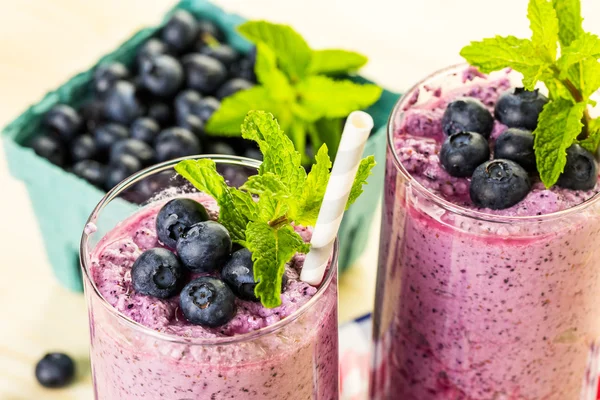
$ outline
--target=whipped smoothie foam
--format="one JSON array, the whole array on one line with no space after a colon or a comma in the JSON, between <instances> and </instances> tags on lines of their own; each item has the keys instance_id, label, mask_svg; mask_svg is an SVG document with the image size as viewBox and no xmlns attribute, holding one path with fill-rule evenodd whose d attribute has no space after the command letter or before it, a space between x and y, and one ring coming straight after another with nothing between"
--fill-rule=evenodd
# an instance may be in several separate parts
<instances>
[{"instance_id":1,"label":"whipped smoothie foam","mask_svg":"<svg viewBox=\"0 0 600 400\"><path fill-rule=\"evenodd\" d=\"M91 340L91 358L97 400L134 399L337 399L337 291L334 277L325 280L321 290L298 280L304 257L297 254L286 267L287 282L281 295L282 305L272 309L264 308L261 303L236 299L237 312L229 322L215 329L188 323L179 306L179 295L163 299L136 293L132 284L131 267L144 250L162 246L157 237L156 217L165 200L147 206L120 223L100 240L90 255L90 276L93 282L86 281L90 312ZM217 218L218 206L210 197L196 194L194 199L204 204L212 220ZM307 242L312 234L305 227L295 229ZM94 285L107 304L94 294ZM312 299L318 303L307 304Z\"/></svg>"},{"instance_id":2,"label":"whipped smoothie foam","mask_svg":"<svg viewBox=\"0 0 600 400\"><path fill-rule=\"evenodd\" d=\"M595 196L600 190L599 183L589 190L573 190L554 186L549 190L532 174L530 191L520 202L503 209L480 208L474 204L469 194L471 178L451 176L440 164L440 150L445 137L441 123L446 106L458 97L478 98L492 113L500 95L515 86L510 72L506 71L485 76L472 68L460 67L444 71L417 86L400 101L391 119L391 137L388 149L374 334L375 351L370 398L413 400L578 400L583 388L592 391L598 375L590 361L590 354L600 333L600 268L600 205ZM489 140L492 153L494 141L508 128L495 119Z\"/></svg>"}]
</instances>

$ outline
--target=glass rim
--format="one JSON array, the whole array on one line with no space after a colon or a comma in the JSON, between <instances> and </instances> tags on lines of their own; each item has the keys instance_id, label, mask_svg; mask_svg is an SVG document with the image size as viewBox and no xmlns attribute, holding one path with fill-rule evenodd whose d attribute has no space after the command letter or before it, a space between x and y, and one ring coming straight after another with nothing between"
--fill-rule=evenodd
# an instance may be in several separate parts
<instances>
[{"instance_id":1,"label":"glass rim","mask_svg":"<svg viewBox=\"0 0 600 400\"><path fill-rule=\"evenodd\" d=\"M172 334L160 332L135 321L120 312L106 300L99 290L89 271L89 263L90 253L87 245L89 239L93 232L87 233L84 228L80 243L80 264L82 271L82 278L88 282L92 289L91 295L96 297L107 311L120 322L132 329L159 340L177 344L210 346L225 345L254 340L281 330L304 314L315 305L332 283L337 267L337 261L339 248L337 236L334 242L330 265L316 293L304 304L292 314L264 328L237 335L212 338L186 338ZM258 169L261 163L260 161L244 157L212 154L203 154L184 157L160 163L144 169L132 175L110 190L98 203L86 221L86 228L89 223L95 223L103 209L124 190L137 183L141 180L157 173L169 170L177 163L184 160L210 159L218 163L231 164ZM88 292L86 284L83 291Z\"/></svg>"},{"instance_id":2,"label":"glass rim","mask_svg":"<svg viewBox=\"0 0 600 400\"><path fill-rule=\"evenodd\" d=\"M509 216L493 214L475 210L455 204L450 201L443 198L432 192L425 187L406 170L399 159L394 146L394 121L402 122L404 117L404 107L409 100L414 91L426 84L431 80L438 77L461 71L470 66L468 63L459 63L443 68L432 73L416 83L401 96L394 106L387 121L387 148L393 155L393 162L396 169L418 193L422 195L445 210L461 216L485 222L510 224L536 221L540 222L553 220L565 217L583 210L596 203L600 198L600 192L595 194L590 198L572 207L563 210L541 215L519 216Z\"/></svg>"}]
</instances>

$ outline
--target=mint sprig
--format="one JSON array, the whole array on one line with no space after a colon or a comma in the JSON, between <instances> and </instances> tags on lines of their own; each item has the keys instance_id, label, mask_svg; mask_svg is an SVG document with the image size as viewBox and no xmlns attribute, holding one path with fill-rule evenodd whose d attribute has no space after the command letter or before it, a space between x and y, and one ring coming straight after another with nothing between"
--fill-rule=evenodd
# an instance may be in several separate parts
<instances>
[{"instance_id":1,"label":"mint sprig","mask_svg":"<svg viewBox=\"0 0 600 400\"><path fill-rule=\"evenodd\" d=\"M220 207L218 221L229 230L233 240L249 249L252 253L254 268L254 278L257 283L255 293L265 307L273 308L281 304L280 294L281 282L285 266L297 252L307 253L310 247L294 229L292 225L314 226L316 222L331 172L332 163L325 143L318 151L315 157L316 161L308 174L302 166L302 158L289 137L285 134L272 114L262 111L249 111L240 129L244 138L255 141L263 154L263 161L256 175L252 176L239 188L229 187L216 169L216 164L211 160L185 160L176 165L175 170L199 190L213 197ZM375 162L372 155L362 160L347 203L346 209L358 198Z\"/></svg>"},{"instance_id":2,"label":"mint sprig","mask_svg":"<svg viewBox=\"0 0 600 400\"><path fill-rule=\"evenodd\" d=\"M330 76L350 73L359 69L368 62L366 57L356 52L335 49L315 50L311 49L302 36L289 26L262 21L249 21L239 26L238 31L245 37L256 45L257 53L255 71L259 85L247 90L239 92L224 100L220 109L213 114L206 126L206 130L209 134L229 136L239 136L239 127L250 109L267 109L273 113L302 156L304 161L309 160L305 154L307 138L309 137L315 151L324 143L328 144L330 156L334 157L342 133L342 119L354 110L367 108L378 100L382 92L382 88L369 84L357 84L347 80L336 80Z\"/></svg>"},{"instance_id":3,"label":"mint sprig","mask_svg":"<svg viewBox=\"0 0 600 400\"><path fill-rule=\"evenodd\" d=\"M491 38L473 42L461 50L461 55L472 65L487 73L509 67L523 74L523 85L528 90L534 90L538 82L543 82L549 91L550 102L546 105L538 121L538 126L534 132L536 161L542 182L548 187L554 185L563 171L566 163L566 149L574 143L579 143L591 152L595 152L600 144L597 121L591 119L588 110L588 105L595 104L589 97L600 88L600 37L583 31L580 0L529 0L528 15L532 35L530 39L522 39L512 36Z\"/></svg>"}]
</instances>

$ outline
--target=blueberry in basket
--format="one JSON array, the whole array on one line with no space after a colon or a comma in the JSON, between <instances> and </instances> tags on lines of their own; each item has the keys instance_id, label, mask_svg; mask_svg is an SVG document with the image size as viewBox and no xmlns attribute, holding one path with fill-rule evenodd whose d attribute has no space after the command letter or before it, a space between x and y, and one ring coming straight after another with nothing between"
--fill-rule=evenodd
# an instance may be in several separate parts
<instances>
[{"instance_id":1,"label":"blueberry in basket","mask_svg":"<svg viewBox=\"0 0 600 400\"><path fill-rule=\"evenodd\" d=\"M222 101L242 90L249 89L257 83L254 69L256 54L254 47L248 54L243 54L229 45L223 32L214 22L198 18L184 10L179 10L172 13L161 30L141 44L128 62L117 60L104 61L93 70L87 95L79 107L60 103L53 106L43 117L41 134L30 139L27 145L39 156L102 189L109 190L132 174L155 163L203 153L259 157L259 153L248 143L241 144L222 137L211 137L205 133L205 124L221 106Z\"/></svg>"}]
</instances>

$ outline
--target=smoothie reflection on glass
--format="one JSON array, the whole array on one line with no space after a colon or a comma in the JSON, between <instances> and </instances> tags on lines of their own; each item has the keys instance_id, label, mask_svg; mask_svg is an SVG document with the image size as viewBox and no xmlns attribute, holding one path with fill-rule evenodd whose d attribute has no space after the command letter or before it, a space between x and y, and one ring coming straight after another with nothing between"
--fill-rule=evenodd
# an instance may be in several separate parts
<instances>
[{"instance_id":1,"label":"smoothie reflection on glass","mask_svg":"<svg viewBox=\"0 0 600 400\"><path fill-rule=\"evenodd\" d=\"M91 340L91 362L96 400L137 399L175 400L192 399L336 399L338 387L337 297L336 276L337 246L334 251L329 268L321 284L317 288L298 280L304 257L298 253L287 266L282 285L281 306L268 309L258 302L235 297L235 315L225 324L213 327L189 323L181 308L178 295L164 299L137 293L132 282L132 265L144 250L162 246L157 237L156 218L160 209L171 199L184 197L203 204L211 219L216 219L217 207L213 199L199 192L174 171L175 162L168 162L138 173L119 185L102 200L91 216L82 239L81 257L89 312ZM214 156L218 172L233 186L239 186L258 170L258 162L242 158ZM172 277L163 267L153 278L158 287L166 287ZM310 240L310 232L305 228L295 227L305 241ZM204 292L196 291L194 300L202 304ZM205 274L185 272L189 281ZM244 291L244 283L237 290Z\"/></svg>"},{"instance_id":2,"label":"smoothie reflection on glass","mask_svg":"<svg viewBox=\"0 0 600 400\"><path fill-rule=\"evenodd\" d=\"M593 183L584 190L576 190L556 185L547 190L532 171L529 175L531 186L522 198L507 204L489 203L495 195L501 203L515 194L521 186L485 188L493 191L474 195L488 207L475 204L471 186L478 171L467 177L451 176L452 164L442 166L440 150L449 124L441 122L449 103L464 97L477 99L493 115L499 96L520 86L520 77L506 70L485 76L466 64L438 72L413 87L396 105L389 122L386 176L373 337L374 353L371 388L371 399L434 400L570 400L594 398L598 383L597 340L600 336L600 208L597 170L592 158ZM508 128L495 118L488 133L492 159L494 147ZM516 172L510 163L504 163L502 168L489 167L485 173L496 173L496 179L505 179Z\"/></svg>"}]
</instances>

